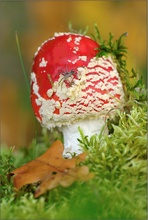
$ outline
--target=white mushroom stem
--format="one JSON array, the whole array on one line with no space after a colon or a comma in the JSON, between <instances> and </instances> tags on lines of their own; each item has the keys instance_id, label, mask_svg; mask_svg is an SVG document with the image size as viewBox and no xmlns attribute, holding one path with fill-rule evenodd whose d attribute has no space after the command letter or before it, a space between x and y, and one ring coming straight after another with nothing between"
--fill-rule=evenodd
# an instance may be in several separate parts
<instances>
[{"instance_id":1,"label":"white mushroom stem","mask_svg":"<svg viewBox=\"0 0 148 220\"><path fill-rule=\"evenodd\" d=\"M100 118L98 119L94 119L88 120L90 119L83 120L73 124L66 126L62 126L60 129L61 132L62 130L64 141L64 148L63 157L67 158L71 158L74 153L77 155L83 152L82 146L81 148L79 143L78 138L80 139L80 134L78 128L80 127L86 137L87 135L89 139L92 135L99 134L101 134L100 133L102 129L105 124L105 122L104 118Z\"/></svg>"}]
</instances>

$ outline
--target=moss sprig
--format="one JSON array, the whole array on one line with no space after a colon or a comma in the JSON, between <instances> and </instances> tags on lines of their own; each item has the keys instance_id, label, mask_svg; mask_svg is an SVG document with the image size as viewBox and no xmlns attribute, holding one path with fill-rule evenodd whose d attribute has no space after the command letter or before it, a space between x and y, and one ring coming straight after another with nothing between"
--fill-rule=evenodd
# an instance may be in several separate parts
<instances>
[{"instance_id":1,"label":"moss sprig","mask_svg":"<svg viewBox=\"0 0 148 220\"><path fill-rule=\"evenodd\" d=\"M93 37L95 41L99 43L100 47L99 46L100 51L97 55L97 57L107 56L106 55L110 54L114 55L116 59L120 60L120 61L124 67L124 63L122 59L121 58L126 55L124 54L127 53L127 48L124 44L124 39L122 39L128 35L128 33L127 32L123 33L119 38L118 40L114 41L114 35L111 33L109 33L109 37L108 41L103 40L99 31L99 30L96 23L94 26L95 30L95 35L92 34Z\"/></svg>"},{"instance_id":2,"label":"moss sprig","mask_svg":"<svg viewBox=\"0 0 148 220\"><path fill-rule=\"evenodd\" d=\"M128 101L132 99L138 100L138 101L146 99L146 94L143 93L143 89L144 87L143 83L142 76L139 76L138 72L136 72L133 67L130 72L127 69L127 64L126 60L127 56L127 48L124 44L125 39L128 35L127 31L121 35L118 39L114 40L114 35L111 33L109 33L109 37L107 41L102 38L98 28L97 24L94 25L95 33L96 34L92 34L93 39L100 45L98 49L99 49L99 52L97 53L97 57L107 56L111 56L116 66L121 78L125 95L125 100Z\"/></svg>"},{"instance_id":3,"label":"moss sprig","mask_svg":"<svg viewBox=\"0 0 148 220\"><path fill-rule=\"evenodd\" d=\"M13 153L14 147L11 147L8 153L1 152L3 153L0 156L0 186L1 184L0 192L1 196L0 200L3 197L9 197L11 196L13 192L13 188L11 183L8 179L8 174L11 170L15 168L14 163L14 158Z\"/></svg>"},{"instance_id":4,"label":"moss sprig","mask_svg":"<svg viewBox=\"0 0 148 220\"><path fill-rule=\"evenodd\" d=\"M87 153L88 151L88 165L92 171L94 171L99 178L107 178L110 182L110 179L114 176L115 179L118 178L120 179L123 175L131 176L146 175L146 143L147 139L146 137L147 131L146 127L147 115L147 110L146 105L141 107L137 105L138 106L133 106L129 114L122 112L118 111L119 121L119 125L112 125L114 130L113 134L107 135L103 134L101 135L96 135L92 136L89 141L87 136L84 135L82 131L80 131L81 139L80 144Z\"/></svg>"}]
</instances>

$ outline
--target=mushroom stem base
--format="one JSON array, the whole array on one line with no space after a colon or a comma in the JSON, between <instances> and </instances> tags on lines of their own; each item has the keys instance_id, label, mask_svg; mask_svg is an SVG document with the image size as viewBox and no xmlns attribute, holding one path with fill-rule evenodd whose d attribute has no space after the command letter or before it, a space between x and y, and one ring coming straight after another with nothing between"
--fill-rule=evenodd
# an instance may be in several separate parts
<instances>
[{"instance_id":1,"label":"mushroom stem base","mask_svg":"<svg viewBox=\"0 0 148 220\"><path fill-rule=\"evenodd\" d=\"M102 129L105 124L105 122L104 118L98 118L100 119L84 120L80 121L76 123L66 126L62 126L60 129L61 132L62 130L64 141L64 148L63 157L67 158L71 158L73 154L77 155L83 152L83 150L80 146L78 139L77 141L78 137L80 140L80 134L78 128L79 127L80 127L86 137L87 135L89 139L92 135L99 134L101 134L100 133Z\"/></svg>"}]
</instances>

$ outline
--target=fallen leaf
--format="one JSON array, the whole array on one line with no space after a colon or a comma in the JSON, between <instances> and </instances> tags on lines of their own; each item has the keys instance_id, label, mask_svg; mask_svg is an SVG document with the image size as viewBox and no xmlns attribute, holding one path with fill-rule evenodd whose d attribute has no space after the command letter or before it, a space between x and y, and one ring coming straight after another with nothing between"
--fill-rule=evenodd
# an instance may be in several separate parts
<instances>
[{"instance_id":1,"label":"fallen leaf","mask_svg":"<svg viewBox=\"0 0 148 220\"><path fill-rule=\"evenodd\" d=\"M93 173L89 173L89 170L87 166L77 166L79 163L83 161L86 157L86 153L82 153L79 155L70 159L63 159L62 155L64 148L62 143L58 140L52 144L46 152L34 160L33 160L9 173L10 176L13 176L13 183L15 188L19 189L23 186L27 184L35 183L40 182L40 184L38 188L35 193L36 198L41 195L48 190L50 190L60 185L64 187L68 187L69 186L75 181L79 180L86 181L93 177Z\"/></svg>"},{"instance_id":2,"label":"fallen leaf","mask_svg":"<svg viewBox=\"0 0 148 220\"><path fill-rule=\"evenodd\" d=\"M52 175L48 175L48 177L43 180L40 186L36 191L35 194L35 198L39 197L39 196L45 192L45 191L50 190L60 185L64 187L66 187L70 186L73 182L77 180L86 181L92 178L93 176L93 175L91 172L90 174L87 166L81 166L83 167L78 167L71 169L60 172L55 173L57 174Z\"/></svg>"}]
</instances>

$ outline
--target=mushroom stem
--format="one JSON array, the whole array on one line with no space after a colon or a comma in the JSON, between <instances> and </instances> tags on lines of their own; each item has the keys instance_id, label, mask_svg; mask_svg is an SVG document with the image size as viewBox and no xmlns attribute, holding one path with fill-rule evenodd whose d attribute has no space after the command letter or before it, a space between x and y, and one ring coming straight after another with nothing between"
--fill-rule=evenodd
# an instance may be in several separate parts
<instances>
[{"instance_id":1,"label":"mushroom stem","mask_svg":"<svg viewBox=\"0 0 148 220\"><path fill-rule=\"evenodd\" d=\"M78 138L80 139L80 134L78 128L79 127L81 128L85 136L88 136L89 139L92 135L99 134L101 134L100 133L102 129L105 124L105 120L102 116L102 118L96 119L86 119L70 125L61 127L60 130L63 134L64 142L64 148L63 157L67 158L71 158L73 153L74 154L77 155L83 152L82 146L81 148L79 143Z\"/></svg>"}]
</instances>

